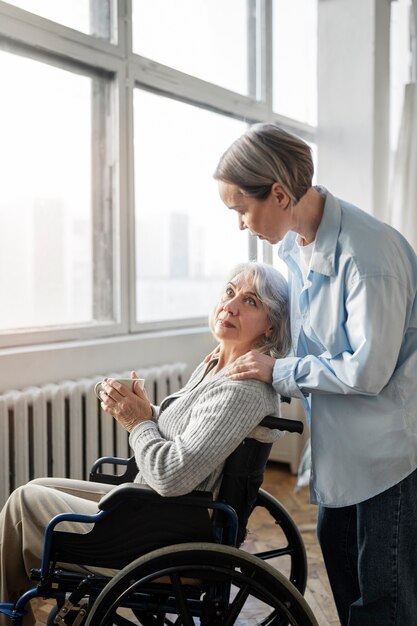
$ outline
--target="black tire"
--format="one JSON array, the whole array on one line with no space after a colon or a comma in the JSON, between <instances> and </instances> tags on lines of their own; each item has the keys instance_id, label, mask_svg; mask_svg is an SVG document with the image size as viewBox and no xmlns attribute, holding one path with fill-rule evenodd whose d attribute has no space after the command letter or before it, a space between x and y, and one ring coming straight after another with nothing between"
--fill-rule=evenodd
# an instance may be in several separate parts
<instances>
[{"instance_id":1,"label":"black tire","mask_svg":"<svg viewBox=\"0 0 417 626\"><path fill-rule=\"evenodd\" d=\"M274 567L286 575L292 584L304 595L308 572L306 551L302 537L292 518L285 508L279 501L264 490L260 488L252 515L262 509L266 510L265 523L270 524L270 515L277 527L267 541L271 544L271 549L261 552L256 552L256 535L253 539L251 516L249 517L248 526L249 530L247 540L242 544L242 549L255 555L264 560L270 560ZM262 542L265 542L265 528L262 527Z\"/></svg>"},{"instance_id":2,"label":"black tire","mask_svg":"<svg viewBox=\"0 0 417 626\"><path fill-rule=\"evenodd\" d=\"M51 610L47 617L46 626L53 626L53 623L56 616L59 610L57 606L53 606Z\"/></svg>"},{"instance_id":3,"label":"black tire","mask_svg":"<svg viewBox=\"0 0 417 626\"><path fill-rule=\"evenodd\" d=\"M86 626L125 626L137 624L136 617L146 616L144 624L164 624L212 626L274 626L284 623L293 626L319 626L303 597L284 575L262 560L239 549L208 543L188 543L162 548L137 559L118 573L101 592L88 615ZM132 608L131 618L126 612L126 606Z\"/></svg>"}]
</instances>

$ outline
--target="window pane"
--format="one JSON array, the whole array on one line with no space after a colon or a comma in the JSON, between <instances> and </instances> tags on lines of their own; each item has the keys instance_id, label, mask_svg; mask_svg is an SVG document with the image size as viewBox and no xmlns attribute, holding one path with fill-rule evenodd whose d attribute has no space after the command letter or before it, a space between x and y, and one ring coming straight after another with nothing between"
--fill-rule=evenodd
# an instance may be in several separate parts
<instances>
[{"instance_id":1,"label":"window pane","mask_svg":"<svg viewBox=\"0 0 417 626\"><path fill-rule=\"evenodd\" d=\"M247 258L247 235L239 231L236 213L225 208L218 195L217 184L211 176L222 153L234 139L246 130L245 124L214 113L137 89L135 93L135 157L137 321L143 322L207 316L217 298L226 274L234 264Z\"/></svg>"},{"instance_id":2,"label":"window pane","mask_svg":"<svg viewBox=\"0 0 417 626\"><path fill-rule=\"evenodd\" d=\"M273 0L273 107L275 112L313 125L317 123L317 0Z\"/></svg>"},{"instance_id":3,"label":"window pane","mask_svg":"<svg viewBox=\"0 0 417 626\"><path fill-rule=\"evenodd\" d=\"M91 147L92 123L91 117L93 80L89 77L76 74L4 52L0 52L0 71L3 87L0 102L0 134L1 138L0 165L2 184L0 199L0 292L8 297L3 297L0 309L0 330L22 329L87 322L92 320L92 254L91 165L93 157Z\"/></svg>"},{"instance_id":4,"label":"window pane","mask_svg":"<svg viewBox=\"0 0 417 626\"><path fill-rule=\"evenodd\" d=\"M20 8L63 25L85 33L108 39L113 39L111 32L111 10L115 9L114 0L7 0L9 4L12 4Z\"/></svg>"},{"instance_id":5,"label":"window pane","mask_svg":"<svg viewBox=\"0 0 417 626\"><path fill-rule=\"evenodd\" d=\"M163 0L137 0L132 2L133 22L133 40L134 52L184 72L246 95L248 90L247 69L248 42L247 37L247 2L239 0Z\"/></svg>"}]
</instances>

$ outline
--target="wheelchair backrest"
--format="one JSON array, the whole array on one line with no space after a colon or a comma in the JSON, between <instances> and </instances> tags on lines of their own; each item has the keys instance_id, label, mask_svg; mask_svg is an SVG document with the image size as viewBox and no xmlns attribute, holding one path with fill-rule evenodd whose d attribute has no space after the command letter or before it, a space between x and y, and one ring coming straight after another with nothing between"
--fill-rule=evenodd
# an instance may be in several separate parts
<instances>
[{"instance_id":1,"label":"wheelchair backrest","mask_svg":"<svg viewBox=\"0 0 417 626\"><path fill-rule=\"evenodd\" d=\"M273 444L260 442L254 439L246 438L228 458L225 464L218 496L218 500L226 503L233 507L237 514L239 523L237 539L237 545L241 544L245 538L247 521L255 505L259 489L262 483L265 467ZM215 524L224 524L223 514L216 512L214 516Z\"/></svg>"},{"instance_id":2,"label":"wheelchair backrest","mask_svg":"<svg viewBox=\"0 0 417 626\"><path fill-rule=\"evenodd\" d=\"M258 491L261 485L266 464L272 445L267 443L263 443L251 438L246 438L227 459L223 470L221 484L218 496L218 500L232 506L237 514L239 523L238 536L238 545L242 542L246 533L246 526L248 518L255 504ZM138 470L135 459L131 457L125 464L125 472L121 475L101 474L95 471L90 474L90 480L118 485L123 483L134 482ZM224 515L216 511L213 517L214 523L221 528L228 523ZM262 424L271 428L277 427L275 421L280 418L268 417L269 423Z\"/></svg>"},{"instance_id":3,"label":"wheelchair backrest","mask_svg":"<svg viewBox=\"0 0 417 626\"><path fill-rule=\"evenodd\" d=\"M232 506L237 513L239 524L237 540L239 546L245 538L247 521L255 505L258 492L263 480L263 476L272 445L271 443L264 443L248 437L242 442L228 458L225 464L218 499ZM267 416L262 420L261 425L267 428L299 433L303 433L303 425L302 421L273 416ZM214 517L216 524L222 514L216 513ZM225 523L222 519L220 523Z\"/></svg>"}]
</instances>

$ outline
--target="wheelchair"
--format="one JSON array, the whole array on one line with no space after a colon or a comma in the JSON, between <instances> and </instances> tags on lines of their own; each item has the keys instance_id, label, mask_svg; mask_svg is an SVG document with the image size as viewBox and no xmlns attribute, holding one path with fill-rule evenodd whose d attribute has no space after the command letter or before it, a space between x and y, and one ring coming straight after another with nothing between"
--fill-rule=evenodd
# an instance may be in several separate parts
<instances>
[{"instance_id":1,"label":"wheelchair","mask_svg":"<svg viewBox=\"0 0 417 626\"><path fill-rule=\"evenodd\" d=\"M276 499L260 488L271 445L247 438L227 459L217 500L209 493L196 491L180 497L162 497L147 486L131 483L137 471L135 460L104 457L95 462L89 479L116 486L98 502L98 513L94 515L62 514L53 518L46 528L41 567L32 571L33 588L23 593L15 603L0 603L0 612L8 616L14 625L21 626L27 602L34 598L53 599L56 603L48 618L48 626L55 624L79 626L135 625L152 626L230 626L319 626L303 595L307 578L307 560L301 535L287 511ZM252 513L261 509L273 518L277 531L270 541L275 547L263 552L251 554L242 547ZM263 426L302 433L302 422L269 416L262 421ZM62 520L92 524L91 530L84 534L56 530ZM138 520L150 519L151 533L138 538ZM103 573L73 572L70 564L105 569ZM103 468L106 464L125 467L124 474L104 473ZM279 570L281 561L286 561L287 576ZM144 536L152 536L152 541L142 541ZM274 558L275 568L268 562ZM118 572L107 574L109 568Z\"/></svg>"}]
</instances>

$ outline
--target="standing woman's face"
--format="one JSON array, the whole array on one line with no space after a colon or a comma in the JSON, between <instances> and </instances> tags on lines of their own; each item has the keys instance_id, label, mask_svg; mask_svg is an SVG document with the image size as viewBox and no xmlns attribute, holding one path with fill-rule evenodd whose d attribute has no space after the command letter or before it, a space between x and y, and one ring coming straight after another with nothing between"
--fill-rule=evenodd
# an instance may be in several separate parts
<instances>
[{"instance_id":1,"label":"standing woman's face","mask_svg":"<svg viewBox=\"0 0 417 626\"><path fill-rule=\"evenodd\" d=\"M235 184L219 181L219 193L222 201L228 208L234 210L238 213L239 227L241 230L248 229L252 234L273 244L277 243L283 239L285 235L291 228L291 220L290 199L279 182L272 185L270 195L264 200L260 200L243 194Z\"/></svg>"}]
</instances>

